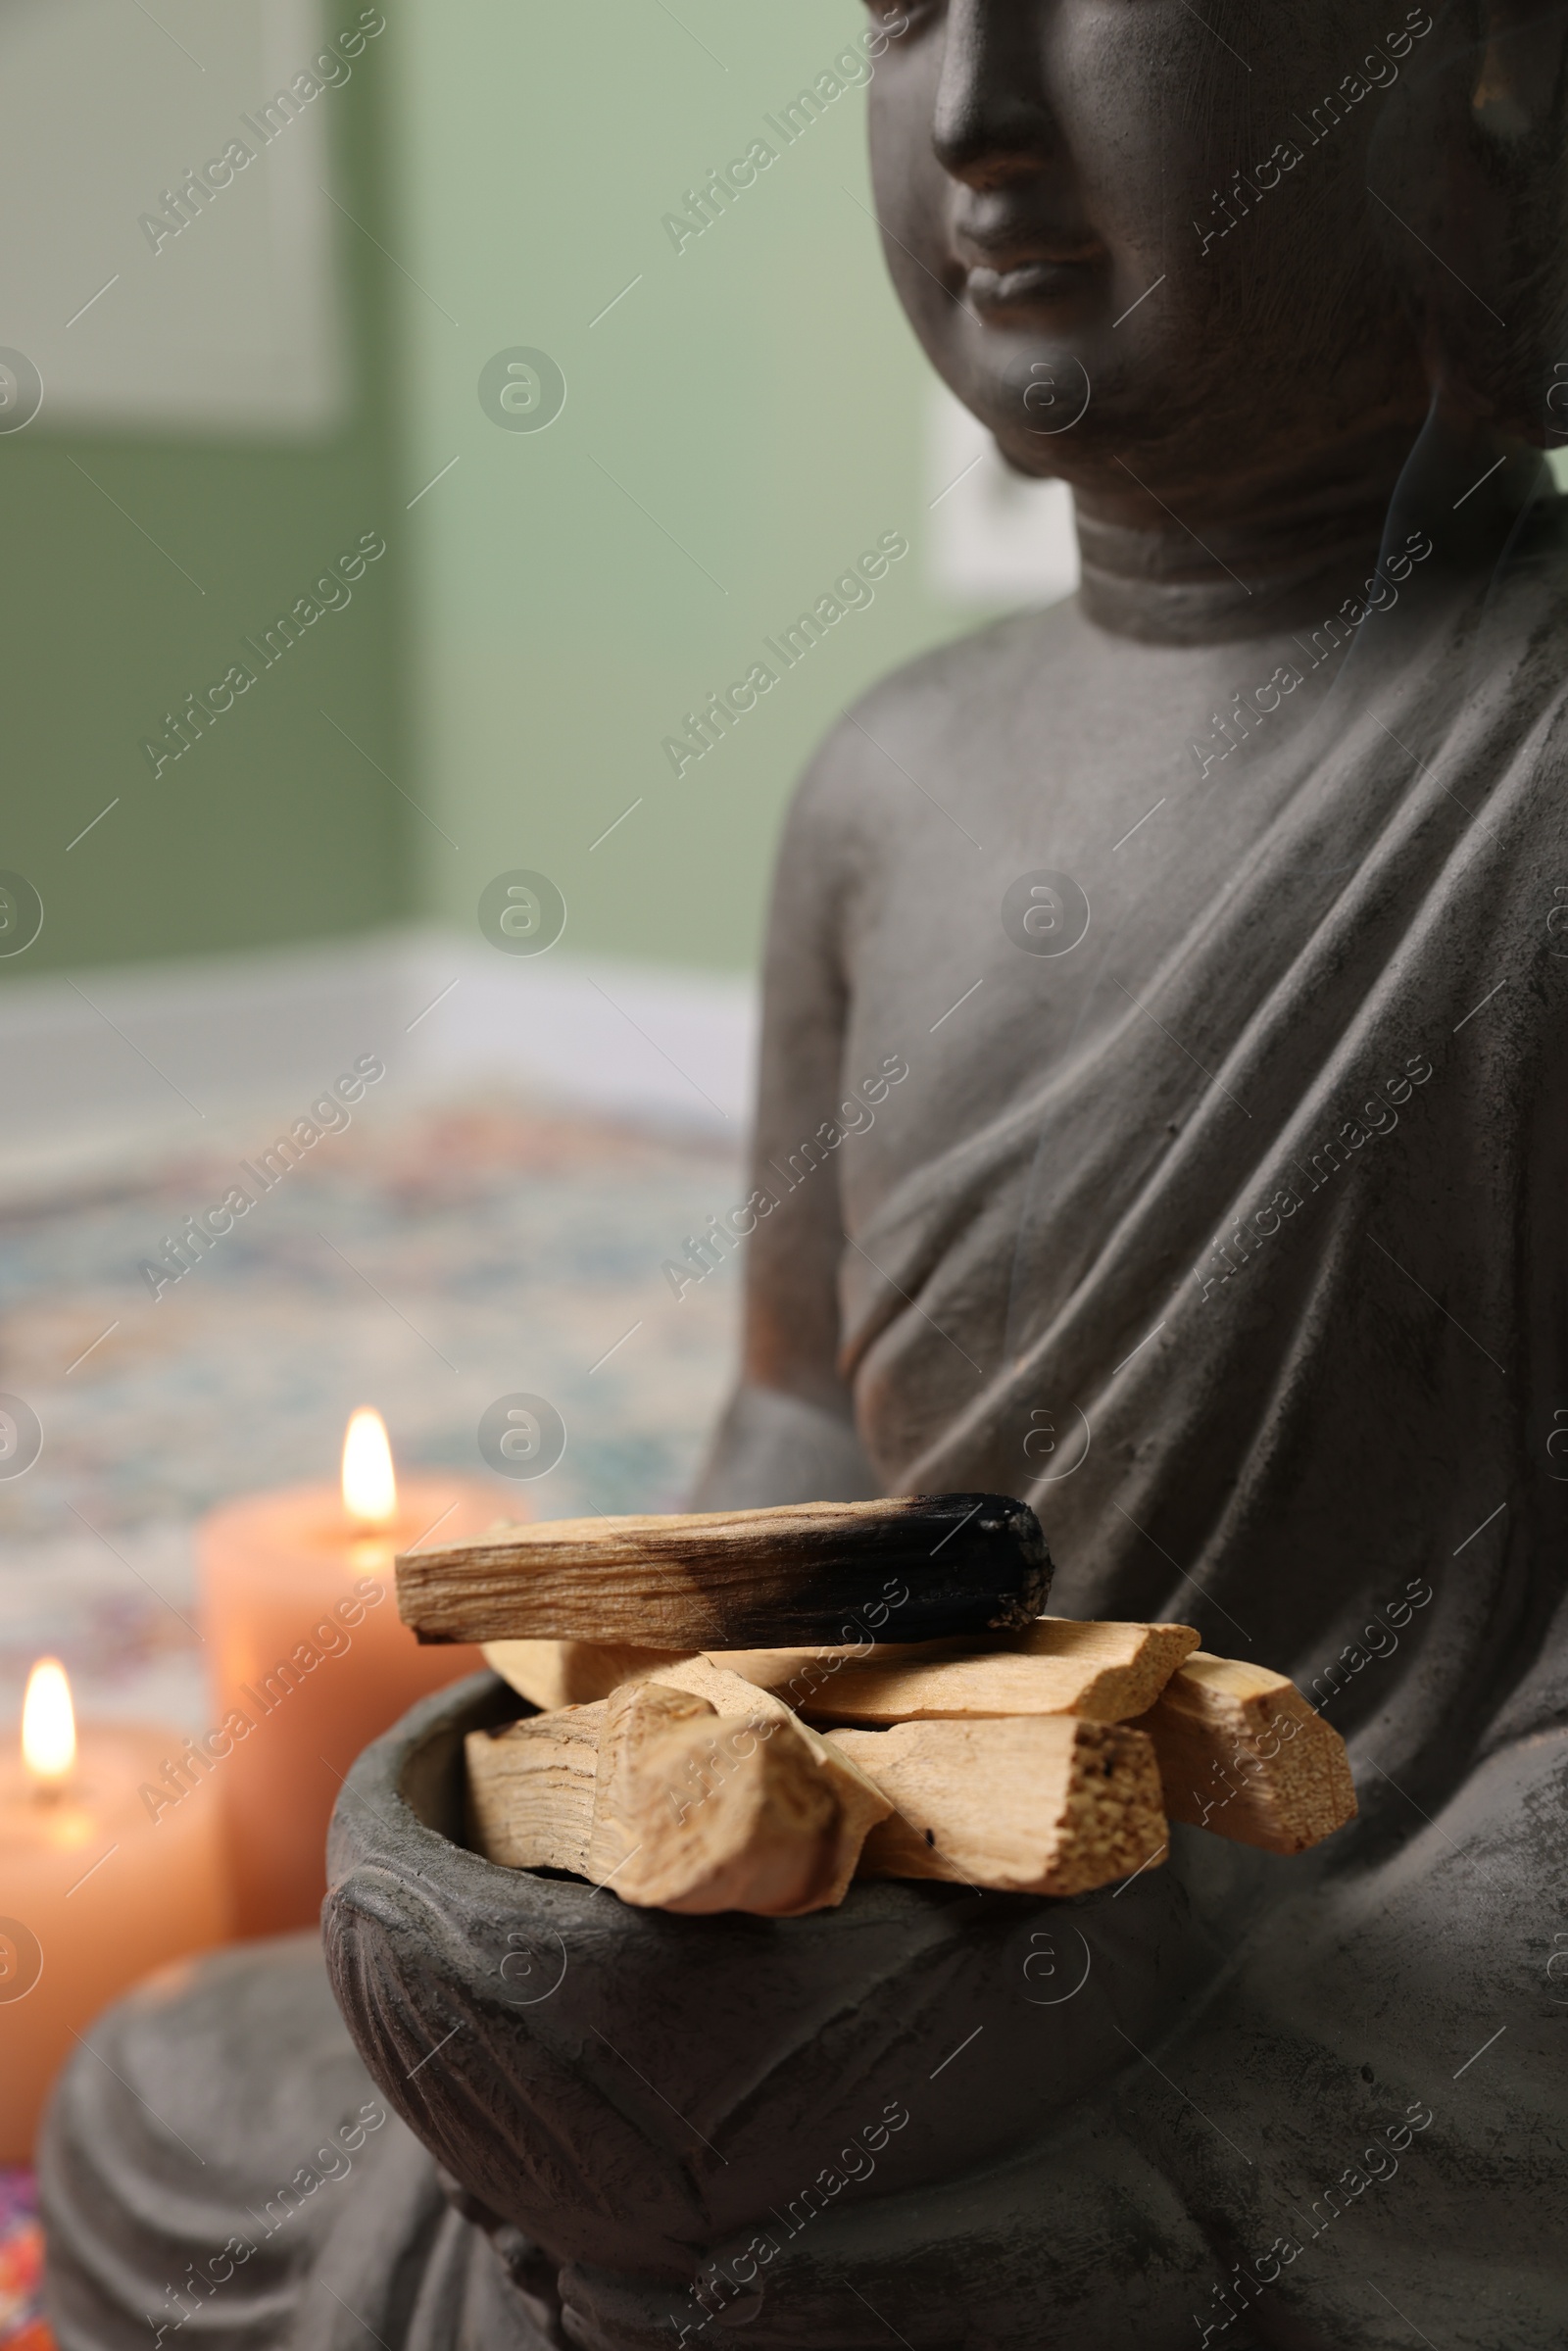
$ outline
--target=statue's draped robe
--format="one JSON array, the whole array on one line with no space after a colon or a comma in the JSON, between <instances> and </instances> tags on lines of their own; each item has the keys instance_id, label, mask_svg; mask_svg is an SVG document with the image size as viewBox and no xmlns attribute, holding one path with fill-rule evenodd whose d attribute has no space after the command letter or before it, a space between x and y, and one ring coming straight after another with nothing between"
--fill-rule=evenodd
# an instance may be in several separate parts
<instances>
[{"instance_id":1,"label":"statue's draped robe","mask_svg":"<svg viewBox=\"0 0 1568 2351\"><path fill-rule=\"evenodd\" d=\"M864 1444L888 1491L996 1490L1028 1494L1062 1564L1052 1604L1068 1615L1191 1620L1212 1648L1268 1662L1334 1699L1330 1719L1353 1738L1365 1811L1381 1814L1380 1771L1427 1800L1452 1790L1490 1743L1563 1721L1564 1657L1552 1621L1564 1592L1568 1496L1568 590L1556 528L1540 522L1481 602L1435 593L1367 622L1307 728L1234 794L1217 774L1209 813L1228 855L1161 865L1138 913L1136 971L1119 933L1082 1004L1069 1049L981 1126L888 1185L854 1225L842 1271L844 1360ZM1392 1657L1357 1666L1368 1613L1425 1580L1435 1592Z\"/></svg>"},{"instance_id":2,"label":"statue's draped robe","mask_svg":"<svg viewBox=\"0 0 1568 2351\"><path fill-rule=\"evenodd\" d=\"M1350 1740L1362 1817L1315 1856L1288 1863L1181 1832L1166 1878L1189 1903L1204 1985L1175 1993L1163 2035L1105 2041L1102 2093L970 2179L830 2213L772 2269L753 2345L1067 2343L1077 2351L1158 2351L1196 2340L1317 2351L1433 2339L1449 2351L1560 2351L1563 2079L1551 2066L1568 2017L1568 1886L1563 1834L1568 1382L1568 923L1562 530L1551 513L1521 528L1482 595L1432 575L1366 623L1304 720L1248 758L1245 793L1216 770L1209 807L1226 845L1153 864L1136 926L1091 936L1071 1037L999 1102L916 1162L858 1177L844 1153L843 1368L876 1482L887 1490L1003 1489L1034 1499L1061 1566L1053 1606L1074 1616L1180 1618L1212 1648L1287 1670ZM440 2213L430 2163L390 2124L376 2160L407 2206L408 2275L389 2297L373 2252L328 2232L283 2275L299 2316L275 2331L267 2264L188 2323L209 2343L359 2345L371 2331L396 2351L532 2339L538 2307L501 2297L491 2244ZM146 2340L139 2312L163 2310L166 2276L132 2229L98 2276L83 2248L157 2127L80 2061L59 2119L49 2200L67 2261L59 2296L65 2351ZM566 2290L577 2340L618 2346L671 2340L668 2296L578 2272ZM313 2229L375 2187L368 2170L317 2197ZM417 2290L445 2263L448 2298ZM190 2230L220 2227L222 2195Z\"/></svg>"}]
</instances>

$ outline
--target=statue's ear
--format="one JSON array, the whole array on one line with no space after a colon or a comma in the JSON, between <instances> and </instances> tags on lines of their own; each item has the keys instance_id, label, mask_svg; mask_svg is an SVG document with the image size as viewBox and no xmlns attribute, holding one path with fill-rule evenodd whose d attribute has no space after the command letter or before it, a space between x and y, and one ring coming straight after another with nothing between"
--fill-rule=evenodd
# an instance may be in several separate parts
<instances>
[{"instance_id":1,"label":"statue's ear","mask_svg":"<svg viewBox=\"0 0 1568 2351\"><path fill-rule=\"evenodd\" d=\"M1568 363L1568 0L1450 0L1407 65L1369 151L1368 182L1382 212L1382 239L1419 320L1435 384L1448 402L1540 445L1560 445L1568 417L1549 408L1558 362Z\"/></svg>"}]
</instances>

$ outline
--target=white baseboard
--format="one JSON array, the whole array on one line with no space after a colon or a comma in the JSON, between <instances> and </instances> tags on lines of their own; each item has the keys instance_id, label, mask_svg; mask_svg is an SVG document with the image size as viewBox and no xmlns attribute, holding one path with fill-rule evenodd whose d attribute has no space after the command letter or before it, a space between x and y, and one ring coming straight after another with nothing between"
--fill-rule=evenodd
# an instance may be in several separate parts
<instances>
[{"instance_id":1,"label":"white baseboard","mask_svg":"<svg viewBox=\"0 0 1568 2351\"><path fill-rule=\"evenodd\" d=\"M361 1053L379 1054L393 1082L375 1099L378 1116L397 1102L503 1083L567 1105L742 1138L751 1117L757 995L749 979L564 955L511 958L473 940L433 930L400 930L346 944L8 981L0 996L0 1184L7 1193L226 1140L232 1127L298 1113Z\"/></svg>"}]
</instances>

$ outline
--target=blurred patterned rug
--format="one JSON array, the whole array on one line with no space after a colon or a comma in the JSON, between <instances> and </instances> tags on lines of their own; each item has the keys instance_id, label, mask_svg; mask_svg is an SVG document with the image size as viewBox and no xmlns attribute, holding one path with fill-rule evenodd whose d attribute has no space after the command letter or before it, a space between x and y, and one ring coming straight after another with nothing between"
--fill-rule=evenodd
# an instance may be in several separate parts
<instances>
[{"instance_id":1,"label":"blurred patterned rug","mask_svg":"<svg viewBox=\"0 0 1568 2351\"><path fill-rule=\"evenodd\" d=\"M192 1605L192 1525L213 1504L242 1493L335 1476L343 1427L353 1406L373 1402L386 1418L399 1461L486 1474L476 1444L479 1416L498 1396L522 1390L548 1396L567 1424L566 1453L550 1476L521 1489L496 1481L499 1515L523 1492L537 1516L679 1507L732 1369L738 1284L730 1263L676 1298L661 1265L739 1197L737 1151L723 1139L625 1127L492 1094L396 1113L370 1103L346 1132L324 1135L188 1273L154 1296L140 1265L223 1194L279 1129L257 1119L162 1164L98 1175L60 1194L0 1202L0 1390L22 1397L43 1425L42 1453L24 1476L0 1478L0 1724L15 1723L28 1663L46 1649L64 1658L83 1707L102 1714L203 1721Z\"/></svg>"},{"instance_id":2,"label":"blurred patterned rug","mask_svg":"<svg viewBox=\"0 0 1568 2351\"><path fill-rule=\"evenodd\" d=\"M0 2168L0 2343L8 2351L52 2351L53 2339L41 2315L42 2247L30 2174L15 2168Z\"/></svg>"},{"instance_id":3,"label":"blurred patterned rug","mask_svg":"<svg viewBox=\"0 0 1568 2351\"><path fill-rule=\"evenodd\" d=\"M498 1515L525 1494L535 1516L679 1506L734 1364L737 1270L728 1264L676 1298L661 1264L740 1197L736 1151L712 1139L624 1127L490 1094L395 1115L378 1108L318 1141L189 1272L155 1295L139 1266L217 1201L279 1131L265 1117L205 1141L202 1151L0 1203L0 1391L24 1398L43 1427L42 1452L24 1476L0 1477L0 1737L13 1738L28 1665L46 1651L64 1658L82 1713L205 1722L195 1613L191 1529L204 1510L238 1494L335 1476L344 1424L357 1403L380 1408L403 1466L439 1465L482 1476L477 1420L496 1396L522 1390L550 1397L567 1425L566 1453L549 1477L521 1489L496 1481ZM41 2245L28 2172L0 2170L0 2344L4 2351L53 2351L40 2307Z\"/></svg>"}]
</instances>

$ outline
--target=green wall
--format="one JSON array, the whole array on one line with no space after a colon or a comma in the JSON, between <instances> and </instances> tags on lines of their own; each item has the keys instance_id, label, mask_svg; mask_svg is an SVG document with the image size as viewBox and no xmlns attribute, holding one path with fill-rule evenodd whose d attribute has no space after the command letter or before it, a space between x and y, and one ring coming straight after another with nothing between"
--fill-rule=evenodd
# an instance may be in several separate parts
<instances>
[{"instance_id":1,"label":"green wall","mask_svg":"<svg viewBox=\"0 0 1568 2351\"><path fill-rule=\"evenodd\" d=\"M405 780L403 604L408 546L401 470L394 465L393 324L381 257L340 220L352 350L352 414L345 430L316 445L80 434L51 427L48 403L27 430L0 438L0 531L9 555L0 576L6 688L0 710L0 866L22 871L44 897L45 928L33 948L0 966L0 984L44 971L347 934L412 911L418 887L398 796L318 715L323 704L380 766ZM183 695L220 680L247 636L265 628L368 529L385 535L390 553L362 579L352 605L318 623L182 759L155 776L140 744ZM372 50L331 105L341 200L384 242L387 64ZM74 849L67 846L118 795L120 802Z\"/></svg>"},{"instance_id":2,"label":"green wall","mask_svg":"<svg viewBox=\"0 0 1568 2351\"><path fill-rule=\"evenodd\" d=\"M566 893L570 948L734 969L754 961L772 846L790 786L838 709L886 668L965 624L923 581L925 368L889 292L868 207L863 89L847 89L791 147L764 124L866 27L855 0L792 0L789 9L662 0L387 0L388 30L330 103L339 190L375 244L339 220L353 352L353 415L344 431L317 445L75 434L40 417L0 444L6 667L0 857L43 892L45 931L0 984L53 970L335 937L421 914L471 929L480 889L504 867L541 866ZM154 778L140 742L188 691L216 682L253 637L368 529L384 534L390 553L191 753ZM912 551L710 756L677 779L661 745L710 693L743 677L773 637L886 531L904 533ZM503 431L479 406L484 363L514 346L544 348L566 374L566 407L547 431ZM678 252L662 222L695 184L762 136L782 152L726 215ZM318 716L323 704L370 757L362 758Z\"/></svg>"},{"instance_id":3,"label":"green wall","mask_svg":"<svg viewBox=\"0 0 1568 2351\"><path fill-rule=\"evenodd\" d=\"M883 670L965 623L924 586L921 418L927 372L887 285L868 201L863 90L848 89L790 148L763 124L868 24L854 0L791 0L788 8L710 0L606 0L592 9L514 0L423 0L394 21L399 94L398 253L425 292L400 287L416 422L411 480L461 461L414 512L424 804L458 848L419 827L424 902L469 929L483 883L507 866L541 867L566 894L569 947L690 963L744 966L755 958L772 846L790 785L839 708ZM661 746L706 695L743 677L772 637L886 530L908 537L913 552L707 758L677 779ZM482 411L475 387L486 361L510 347L542 348L566 376L566 405L548 430L504 431ZM761 136L782 152L726 213L678 252L662 222L691 187ZM644 804L596 850L590 846L639 797Z\"/></svg>"}]
</instances>

